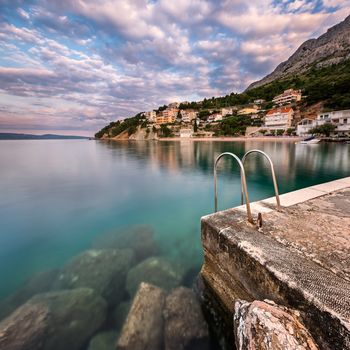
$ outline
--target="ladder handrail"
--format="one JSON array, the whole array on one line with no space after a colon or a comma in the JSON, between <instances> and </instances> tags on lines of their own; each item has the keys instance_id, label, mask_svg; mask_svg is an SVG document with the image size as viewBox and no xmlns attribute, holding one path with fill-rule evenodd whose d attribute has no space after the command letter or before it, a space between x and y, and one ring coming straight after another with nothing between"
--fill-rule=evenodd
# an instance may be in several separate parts
<instances>
[{"instance_id":1,"label":"ladder handrail","mask_svg":"<svg viewBox=\"0 0 350 350\"><path fill-rule=\"evenodd\" d=\"M273 163L271 159L266 153L262 151L257 149L252 149L254 150L250 150L245 153L242 159L242 163L243 167L246 159L249 154L256 153L262 154L268 161L270 165L271 173L272 176L275 193L276 200L277 204L277 210L280 211L281 209L279 194L277 182L275 174L274 167ZM243 205L244 200L243 199L243 188L241 191L241 204Z\"/></svg>"},{"instance_id":2,"label":"ladder handrail","mask_svg":"<svg viewBox=\"0 0 350 350\"><path fill-rule=\"evenodd\" d=\"M243 191L245 196L246 202L246 207L248 220L250 223L254 223L251 211L250 204L247 187L245 172L243 164L239 158L239 157L234 154L230 152L224 152L217 157L214 164L214 182L215 204L215 212L217 212L217 165L219 160L224 156L228 155L232 157L238 162L241 172L241 192L243 197Z\"/></svg>"}]
</instances>

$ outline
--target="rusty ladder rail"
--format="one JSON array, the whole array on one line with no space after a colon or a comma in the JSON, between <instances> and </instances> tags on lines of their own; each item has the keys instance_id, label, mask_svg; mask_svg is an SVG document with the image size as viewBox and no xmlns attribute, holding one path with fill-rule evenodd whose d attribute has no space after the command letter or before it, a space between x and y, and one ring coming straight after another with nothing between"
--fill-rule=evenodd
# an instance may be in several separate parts
<instances>
[{"instance_id":1,"label":"rusty ladder rail","mask_svg":"<svg viewBox=\"0 0 350 350\"><path fill-rule=\"evenodd\" d=\"M262 154L268 161L270 165L271 173L272 178L274 187L276 200L277 204L277 210L280 211L281 209L278 187L274 169L274 167L273 163L271 159L266 153L262 151L257 149L253 149L246 152L242 159L242 163L243 167L246 159L249 154L256 153ZM243 206L244 202L243 193L243 189L242 187L241 194L241 203Z\"/></svg>"},{"instance_id":2,"label":"rusty ladder rail","mask_svg":"<svg viewBox=\"0 0 350 350\"><path fill-rule=\"evenodd\" d=\"M227 155L232 157L236 160L239 165L241 172L241 190L242 196L245 195L246 207L247 214L248 220L250 223L254 224L254 222L251 211L249 198L248 195L247 185L244 167L242 162L237 155L234 154L230 152L224 152L217 157L214 164L214 182L215 208L215 212L217 212L217 165L219 161L222 157Z\"/></svg>"}]
</instances>

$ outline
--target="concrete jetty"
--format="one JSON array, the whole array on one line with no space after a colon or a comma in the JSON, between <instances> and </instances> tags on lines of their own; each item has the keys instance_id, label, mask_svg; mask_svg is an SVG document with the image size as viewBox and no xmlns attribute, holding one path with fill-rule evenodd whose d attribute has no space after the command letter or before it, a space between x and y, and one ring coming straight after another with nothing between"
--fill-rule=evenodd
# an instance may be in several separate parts
<instances>
[{"instance_id":1,"label":"concrete jetty","mask_svg":"<svg viewBox=\"0 0 350 350\"><path fill-rule=\"evenodd\" d=\"M251 301L268 299L281 306L297 310L301 319L320 349L350 349L350 177L334 181L281 195L280 197L282 208L281 212L275 211L275 197L250 204L255 218L261 212L262 224L260 228L247 222L244 205L203 217L201 221L201 231L204 254L204 262L201 272L204 298L215 301L210 303L208 312L217 323L224 324L226 328L222 333L228 343L233 342L233 321L235 306L239 300Z\"/></svg>"}]
</instances>

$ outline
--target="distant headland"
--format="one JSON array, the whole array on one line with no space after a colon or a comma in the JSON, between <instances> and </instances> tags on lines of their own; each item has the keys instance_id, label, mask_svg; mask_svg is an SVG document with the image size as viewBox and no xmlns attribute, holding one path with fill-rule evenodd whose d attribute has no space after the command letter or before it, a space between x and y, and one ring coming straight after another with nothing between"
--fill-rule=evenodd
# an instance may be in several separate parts
<instances>
[{"instance_id":1,"label":"distant headland","mask_svg":"<svg viewBox=\"0 0 350 350\"><path fill-rule=\"evenodd\" d=\"M89 139L89 137L80 136L66 135L47 134L39 135L30 134L12 133L0 133L0 140L45 140L66 139Z\"/></svg>"}]
</instances>

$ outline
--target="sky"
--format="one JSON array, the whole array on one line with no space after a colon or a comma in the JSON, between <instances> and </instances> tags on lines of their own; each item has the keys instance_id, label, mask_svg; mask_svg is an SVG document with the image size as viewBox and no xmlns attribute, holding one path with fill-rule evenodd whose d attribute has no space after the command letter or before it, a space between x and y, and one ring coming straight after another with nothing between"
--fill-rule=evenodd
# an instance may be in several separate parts
<instances>
[{"instance_id":1,"label":"sky","mask_svg":"<svg viewBox=\"0 0 350 350\"><path fill-rule=\"evenodd\" d=\"M318 36L350 14L350 0L222 0L58 0L0 0L0 132L55 133L81 135L92 135L111 121L132 116L141 111L152 110L161 105L176 101L191 101L243 91L248 85L269 73L281 62L285 60L306 40Z\"/></svg>"}]
</instances>

